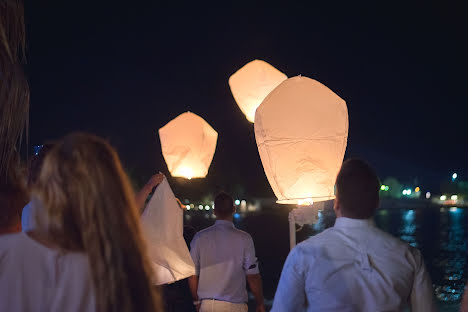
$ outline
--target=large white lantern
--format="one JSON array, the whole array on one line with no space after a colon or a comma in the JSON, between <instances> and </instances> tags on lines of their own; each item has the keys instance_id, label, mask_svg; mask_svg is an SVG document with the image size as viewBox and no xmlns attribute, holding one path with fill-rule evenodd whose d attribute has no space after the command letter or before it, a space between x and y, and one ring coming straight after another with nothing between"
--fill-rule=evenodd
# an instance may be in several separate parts
<instances>
[{"instance_id":1,"label":"large white lantern","mask_svg":"<svg viewBox=\"0 0 468 312\"><path fill-rule=\"evenodd\" d=\"M348 113L345 101L338 96L327 87L315 80L299 76L288 79L282 83L267 96L256 111L254 128L256 140L259 152L266 175L279 203L294 204L310 204L314 201L322 201L334 198L334 187L336 176L342 163L347 143L348 131Z\"/></svg>"},{"instance_id":2,"label":"large white lantern","mask_svg":"<svg viewBox=\"0 0 468 312\"><path fill-rule=\"evenodd\" d=\"M184 239L183 234L183 212L176 199L166 179L165 178L156 189L141 217L143 233L147 243L147 251L153 267L153 284L160 285L170 283L183 279L195 274L195 267Z\"/></svg>"},{"instance_id":3,"label":"large white lantern","mask_svg":"<svg viewBox=\"0 0 468 312\"><path fill-rule=\"evenodd\" d=\"M183 177L188 179L197 178L202 178L206 176L215 152L218 134L204 119L195 114L190 112L186 112L172 120L159 130L160 141L163 155L169 170L173 177Z\"/></svg>"},{"instance_id":4,"label":"large white lantern","mask_svg":"<svg viewBox=\"0 0 468 312\"><path fill-rule=\"evenodd\" d=\"M255 60L246 64L229 78L229 84L234 98L243 113L250 122L254 122L256 109L270 92L282 82L287 79L287 76L266 62L261 60Z\"/></svg>"}]
</instances>

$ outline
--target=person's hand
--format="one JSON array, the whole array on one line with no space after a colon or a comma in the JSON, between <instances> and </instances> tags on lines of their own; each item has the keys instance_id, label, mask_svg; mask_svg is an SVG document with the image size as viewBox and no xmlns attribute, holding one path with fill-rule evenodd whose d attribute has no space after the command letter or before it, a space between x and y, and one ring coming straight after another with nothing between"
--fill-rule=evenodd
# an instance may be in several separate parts
<instances>
[{"instance_id":1,"label":"person's hand","mask_svg":"<svg viewBox=\"0 0 468 312\"><path fill-rule=\"evenodd\" d=\"M177 198L176 199L176 200L178 204L181 209L186 210L186 205L183 205L181 201Z\"/></svg>"},{"instance_id":2,"label":"person's hand","mask_svg":"<svg viewBox=\"0 0 468 312\"><path fill-rule=\"evenodd\" d=\"M256 312L265 312L265 308L264 304L259 304L261 305L257 305L256 308Z\"/></svg>"},{"instance_id":3,"label":"person's hand","mask_svg":"<svg viewBox=\"0 0 468 312\"><path fill-rule=\"evenodd\" d=\"M163 180L165 176L161 173L157 174L153 175L138 193L136 194L135 199L137 207L139 208L141 212L144 210L146 200L153 189L155 187L160 184Z\"/></svg>"},{"instance_id":4,"label":"person's hand","mask_svg":"<svg viewBox=\"0 0 468 312\"><path fill-rule=\"evenodd\" d=\"M151 189L152 189L158 185L162 182L164 178L164 174L160 173L153 175L149 180L146 185Z\"/></svg>"}]
</instances>

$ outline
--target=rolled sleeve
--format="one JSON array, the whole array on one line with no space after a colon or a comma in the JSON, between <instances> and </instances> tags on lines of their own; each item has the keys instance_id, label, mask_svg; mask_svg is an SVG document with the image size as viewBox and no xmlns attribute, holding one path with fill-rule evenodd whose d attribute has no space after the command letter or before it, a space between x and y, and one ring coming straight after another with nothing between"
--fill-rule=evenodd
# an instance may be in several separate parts
<instances>
[{"instance_id":1,"label":"rolled sleeve","mask_svg":"<svg viewBox=\"0 0 468 312\"><path fill-rule=\"evenodd\" d=\"M195 266L195 275L197 275L197 277L200 273L200 254L198 240L198 235L195 235L190 245L190 253Z\"/></svg>"},{"instance_id":2,"label":"rolled sleeve","mask_svg":"<svg viewBox=\"0 0 468 312\"><path fill-rule=\"evenodd\" d=\"M247 275L258 274L259 274L259 270L257 256L256 258L254 244L252 238L249 236L247 239L245 253L244 252L244 257L243 268Z\"/></svg>"}]
</instances>

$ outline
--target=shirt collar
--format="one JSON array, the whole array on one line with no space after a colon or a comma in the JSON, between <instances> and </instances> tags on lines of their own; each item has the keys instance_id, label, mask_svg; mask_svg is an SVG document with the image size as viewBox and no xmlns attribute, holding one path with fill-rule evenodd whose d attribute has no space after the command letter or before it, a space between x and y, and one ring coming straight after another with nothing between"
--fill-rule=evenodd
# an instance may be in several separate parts
<instances>
[{"instance_id":1,"label":"shirt collar","mask_svg":"<svg viewBox=\"0 0 468 312\"><path fill-rule=\"evenodd\" d=\"M234 227L234 226L233 222L226 220L216 220L215 223L215 225L222 226L230 226Z\"/></svg>"},{"instance_id":2,"label":"shirt collar","mask_svg":"<svg viewBox=\"0 0 468 312\"><path fill-rule=\"evenodd\" d=\"M344 217L340 217L336 219L334 227L339 228L365 227L374 226L375 226L375 224L373 218L365 219L355 219Z\"/></svg>"}]
</instances>

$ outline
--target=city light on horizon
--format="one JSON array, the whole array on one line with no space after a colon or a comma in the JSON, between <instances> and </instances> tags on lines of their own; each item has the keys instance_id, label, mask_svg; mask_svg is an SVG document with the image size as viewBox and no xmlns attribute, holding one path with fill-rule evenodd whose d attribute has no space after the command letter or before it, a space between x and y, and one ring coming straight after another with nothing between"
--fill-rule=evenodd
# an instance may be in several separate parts
<instances>
[{"instance_id":1,"label":"city light on horizon","mask_svg":"<svg viewBox=\"0 0 468 312\"><path fill-rule=\"evenodd\" d=\"M408 196L412 194L412 193L411 189L404 189L402 192L402 194Z\"/></svg>"}]
</instances>

